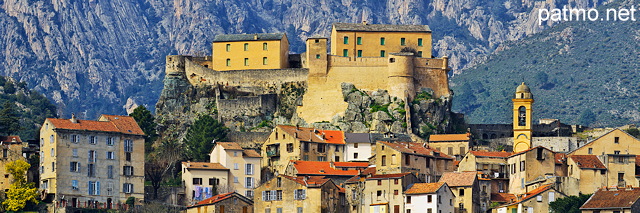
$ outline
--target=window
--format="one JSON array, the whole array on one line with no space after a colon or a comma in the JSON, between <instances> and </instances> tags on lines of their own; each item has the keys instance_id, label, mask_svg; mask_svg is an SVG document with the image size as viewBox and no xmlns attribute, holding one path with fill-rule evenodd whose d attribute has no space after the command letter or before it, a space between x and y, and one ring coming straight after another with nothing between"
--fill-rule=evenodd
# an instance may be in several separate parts
<instances>
[{"instance_id":1,"label":"window","mask_svg":"<svg viewBox=\"0 0 640 213\"><path fill-rule=\"evenodd\" d=\"M276 211L276 213L282 213L282 211L283 213L282 208L277 208Z\"/></svg>"},{"instance_id":2,"label":"window","mask_svg":"<svg viewBox=\"0 0 640 213\"><path fill-rule=\"evenodd\" d=\"M53 157L55 156L55 152L54 148L51 148L50 152L50 156Z\"/></svg>"},{"instance_id":3,"label":"window","mask_svg":"<svg viewBox=\"0 0 640 213\"><path fill-rule=\"evenodd\" d=\"M89 195L100 195L100 182L97 182L89 181L88 186Z\"/></svg>"},{"instance_id":4,"label":"window","mask_svg":"<svg viewBox=\"0 0 640 213\"><path fill-rule=\"evenodd\" d=\"M53 143L54 141L54 135L51 135L50 138L50 143Z\"/></svg>"},{"instance_id":5,"label":"window","mask_svg":"<svg viewBox=\"0 0 640 213\"><path fill-rule=\"evenodd\" d=\"M303 213L303 207L297 207L297 213Z\"/></svg>"},{"instance_id":6,"label":"window","mask_svg":"<svg viewBox=\"0 0 640 213\"><path fill-rule=\"evenodd\" d=\"M321 153L324 153L325 152L325 148L326 148L325 144L318 144L317 147L317 151Z\"/></svg>"},{"instance_id":7,"label":"window","mask_svg":"<svg viewBox=\"0 0 640 213\"><path fill-rule=\"evenodd\" d=\"M133 152L133 141L130 139L125 139L124 142L124 151L127 152Z\"/></svg>"},{"instance_id":8,"label":"window","mask_svg":"<svg viewBox=\"0 0 640 213\"><path fill-rule=\"evenodd\" d=\"M106 137L106 143L108 146L112 146L114 145L114 141L113 137Z\"/></svg>"},{"instance_id":9,"label":"window","mask_svg":"<svg viewBox=\"0 0 640 213\"><path fill-rule=\"evenodd\" d=\"M321 57L321 55L320 54L316 54L316 59L320 59Z\"/></svg>"},{"instance_id":10,"label":"window","mask_svg":"<svg viewBox=\"0 0 640 213\"><path fill-rule=\"evenodd\" d=\"M267 57L263 57L263 61L262 59L263 63L263 65L267 65L268 64L268 60Z\"/></svg>"},{"instance_id":11,"label":"window","mask_svg":"<svg viewBox=\"0 0 640 213\"><path fill-rule=\"evenodd\" d=\"M405 159L405 163L406 165L410 165L411 163L410 157L412 157L410 155L406 155Z\"/></svg>"},{"instance_id":12,"label":"window","mask_svg":"<svg viewBox=\"0 0 640 213\"><path fill-rule=\"evenodd\" d=\"M620 155L620 151L616 150L614 151L614 155Z\"/></svg>"},{"instance_id":13,"label":"window","mask_svg":"<svg viewBox=\"0 0 640 213\"><path fill-rule=\"evenodd\" d=\"M265 208L265 213L271 213L269 208ZM267 201L269 200L264 200Z\"/></svg>"},{"instance_id":14,"label":"window","mask_svg":"<svg viewBox=\"0 0 640 213\"><path fill-rule=\"evenodd\" d=\"M335 152L340 152L340 146L335 146Z\"/></svg>"},{"instance_id":15,"label":"window","mask_svg":"<svg viewBox=\"0 0 640 213\"><path fill-rule=\"evenodd\" d=\"M72 180L72 189L75 190L79 190L78 181L76 180Z\"/></svg>"},{"instance_id":16,"label":"window","mask_svg":"<svg viewBox=\"0 0 640 213\"><path fill-rule=\"evenodd\" d=\"M248 175L253 175L253 164L246 164L245 167L245 171L246 169L245 174Z\"/></svg>"},{"instance_id":17,"label":"window","mask_svg":"<svg viewBox=\"0 0 640 213\"><path fill-rule=\"evenodd\" d=\"M133 184L129 183L124 183L123 186L123 192L126 193L134 193L134 191Z\"/></svg>"},{"instance_id":18,"label":"window","mask_svg":"<svg viewBox=\"0 0 640 213\"><path fill-rule=\"evenodd\" d=\"M113 177L113 165L108 165L107 170L107 178L112 179Z\"/></svg>"},{"instance_id":19,"label":"window","mask_svg":"<svg viewBox=\"0 0 640 213\"><path fill-rule=\"evenodd\" d=\"M239 164L238 163L234 163L234 170L239 170Z\"/></svg>"},{"instance_id":20,"label":"window","mask_svg":"<svg viewBox=\"0 0 640 213\"><path fill-rule=\"evenodd\" d=\"M624 180L624 173L618 173L618 182L623 182Z\"/></svg>"},{"instance_id":21,"label":"window","mask_svg":"<svg viewBox=\"0 0 640 213\"><path fill-rule=\"evenodd\" d=\"M397 185L399 184L399 179L394 179L394 184Z\"/></svg>"},{"instance_id":22,"label":"window","mask_svg":"<svg viewBox=\"0 0 640 213\"><path fill-rule=\"evenodd\" d=\"M239 181L238 177L234 177L234 183L239 183Z\"/></svg>"},{"instance_id":23,"label":"window","mask_svg":"<svg viewBox=\"0 0 640 213\"><path fill-rule=\"evenodd\" d=\"M357 45L362 45L362 37L357 37Z\"/></svg>"},{"instance_id":24,"label":"window","mask_svg":"<svg viewBox=\"0 0 640 213\"><path fill-rule=\"evenodd\" d=\"M263 50L268 50L268 44L267 43L263 43Z\"/></svg>"},{"instance_id":25,"label":"window","mask_svg":"<svg viewBox=\"0 0 640 213\"><path fill-rule=\"evenodd\" d=\"M391 159L391 165L395 165L396 163L396 155L394 154L392 154Z\"/></svg>"},{"instance_id":26,"label":"window","mask_svg":"<svg viewBox=\"0 0 640 213\"><path fill-rule=\"evenodd\" d=\"M126 176L133 176L134 174L134 170L133 166L123 166L123 175ZM202 181L202 180L200 177L200 185Z\"/></svg>"},{"instance_id":27,"label":"window","mask_svg":"<svg viewBox=\"0 0 640 213\"><path fill-rule=\"evenodd\" d=\"M230 52L230 48L231 44L226 44L226 51L229 52Z\"/></svg>"},{"instance_id":28,"label":"window","mask_svg":"<svg viewBox=\"0 0 640 213\"><path fill-rule=\"evenodd\" d=\"M244 66L249 66L249 59L248 58L244 58Z\"/></svg>"},{"instance_id":29,"label":"window","mask_svg":"<svg viewBox=\"0 0 640 213\"><path fill-rule=\"evenodd\" d=\"M276 200L282 200L282 190L277 190L276 193Z\"/></svg>"},{"instance_id":30,"label":"window","mask_svg":"<svg viewBox=\"0 0 640 213\"><path fill-rule=\"evenodd\" d=\"M74 143L78 143L79 141L79 136L77 135L71 135L71 142Z\"/></svg>"},{"instance_id":31,"label":"window","mask_svg":"<svg viewBox=\"0 0 640 213\"><path fill-rule=\"evenodd\" d=\"M96 162L97 154L95 150L89 150L88 153L88 162L90 163L94 163Z\"/></svg>"},{"instance_id":32,"label":"window","mask_svg":"<svg viewBox=\"0 0 640 213\"><path fill-rule=\"evenodd\" d=\"M614 143L619 143L619 137L614 137Z\"/></svg>"},{"instance_id":33,"label":"window","mask_svg":"<svg viewBox=\"0 0 640 213\"><path fill-rule=\"evenodd\" d=\"M358 153L354 153L353 156L354 159L358 159Z\"/></svg>"},{"instance_id":34,"label":"window","mask_svg":"<svg viewBox=\"0 0 640 213\"><path fill-rule=\"evenodd\" d=\"M623 156L618 156L618 163L625 163L625 157Z\"/></svg>"},{"instance_id":35,"label":"window","mask_svg":"<svg viewBox=\"0 0 640 213\"><path fill-rule=\"evenodd\" d=\"M525 161L521 161L520 164L520 171L525 171Z\"/></svg>"},{"instance_id":36,"label":"window","mask_svg":"<svg viewBox=\"0 0 640 213\"><path fill-rule=\"evenodd\" d=\"M382 185L382 180L377 180L377 185Z\"/></svg>"},{"instance_id":37,"label":"window","mask_svg":"<svg viewBox=\"0 0 640 213\"><path fill-rule=\"evenodd\" d=\"M89 143L92 144L96 144L97 143L96 138L96 136L89 136Z\"/></svg>"},{"instance_id":38,"label":"window","mask_svg":"<svg viewBox=\"0 0 640 213\"><path fill-rule=\"evenodd\" d=\"M380 45L385 45L385 39L386 38L382 37L380 39Z\"/></svg>"},{"instance_id":39,"label":"window","mask_svg":"<svg viewBox=\"0 0 640 213\"><path fill-rule=\"evenodd\" d=\"M349 42L349 38L346 36L343 37L343 42L344 44L348 44Z\"/></svg>"},{"instance_id":40,"label":"window","mask_svg":"<svg viewBox=\"0 0 640 213\"><path fill-rule=\"evenodd\" d=\"M406 45L406 39L405 38L401 38L400 43L403 47L404 46Z\"/></svg>"},{"instance_id":41,"label":"window","mask_svg":"<svg viewBox=\"0 0 640 213\"><path fill-rule=\"evenodd\" d=\"M348 49L343 49L343 55L344 57L348 57Z\"/></svg>"},{"instance_id":42,"label":"window","mask_svg":"<svg viewBox=\"0 0 640 213\"><path fill-rule=\"evenodd\" d=\"M231 59L227 58L226 61L226 65L227 67L231 66Z\"/></svg>"},{"instance_id":43,"label":"window","mask_svg":"<svg viewBox=\"0 0 640 213\"><path fill-rule=\"evenodd\" d=\"M427 198L427 202L430 203L432 202L432 195L428 195Z\"/></svg>"},{"instance_id":44,"label":"window","mask_svg":"<svg viewBox=\"0 0 640 213\"><path fill-rule=\"evenodd\" d=\"M411 202L411 196L407 196L406 199L407 200L406 203L410 204ZM430 195L429 194L429 196L430 196Z\"/></svg>"},{"instance_id":45,"label":"window","mask_svg":"<svg viewBox=\"0 0 640 213\"><path fill-rule=\"evenodd\" d=\"M214 186L220 185L219 184L219 179L217 178L209 178L209 185Z\"/></svg>"},{"instance_id":46,"label":"window","mask_svg":"<svg viewBox=\"0 0 640 213\"><path fill-rule=\"evenodd\" d=\"M385 50L381 50L380 53L380 57L386 57L386 51Z\"/></svg>"},{"instance_id":47,"label":"window","mask_svg":"<svg viewBox=\"0 0 640 213\"><path fill-rule=\"evenodd\" d=\"M394 190L394 195L398 195L399 193L399 191L398 190Z\"/></svg>"},{"instance_id":48,"label":"window","mask_svg":"<svg viewBox=\"0 0 640 213\"><path fill-rule=\"evenodd\" d=\"M448 155L453 155L453 147L448 147Z\"/></svg>"},{"instance_id":49,"label":"window","mask_svg":"<svg viewBox=\"0 0 640 213\"><path fill-rule=\"evenodd\" d=\"M201 185L202 183L202 178L193 178L192 181L193 184L196 185Z\"/></svg>"},{"instance_id":50,"label":"window","mask_svg":"<svg viewBox=\"0 0 640 213\"><path fill-rule=\"evenodd\" d=\"M422 57L423 56L423 52L422 51L418 51L417 54L418 57Z\"/></svg>"},{"instance_id":51,"label":"window","mask_svg":"<svg viewBox=\"0 0 640 213\"><path fill-rule=\"evenodd\" d=\"M293 151L293 143L288 143L286 146L287 151L288 153L292 153Z\"/></svg>"},{"instance_id":52,"label":"window","mask_svg":"<svg viewBox=\"0 0 640 213\"><path fill-rule=\"evenodd\" d=\"M80 164L77 162L70 162L70 172L80 172Z\"/></svg>"},{"instance_id":53,"label":"window","mask_svg":"<svg viewBox=\"0 0 640 213\"><path fill-rule=\"evenodd\" d=\"M459 196L464 196L465 192L464 189L459 189Z\"/></svg>"},{"instance_id":54,"label":"window","mask_svg":"<svg viewBox=\"0 0 640 213\"><path fill-rule=\"evenodd\" d=\"M318 156L317 159L317 161L326 161L326 157L324 156Z\"/></svg>"},{"instance_id":55,"label":"window","mask_svg":"<svg viewBox=\"0 0 640 213\"><path fill-rule=\"evenodd\" d=\"M234 157L237 157L238 156L238 152L236 151L234 151L233 154Z\"/></svg>"},{"instance_id":56,"label":"window","mask_svg":"<svg viewBox=\"0 0 640 213\"><path fill-rule=\"evenodd\" d=\"M593 148L588 148L588 154L593 154Z\"/></svg>"},{"instance_id":57,"label":"window","mask_svg":"<svg viewBox=\"0 0 640 213\"><path fill-rule=\"evenodd\" d=\"M110 151L107 151L106 153L107 159L111 159L111 160L115 159L115 155L114 152Z\"/></svg>"},{"instance_id":58,"label":"window","mask_svg":"<svg viewBox=\"0 0 640 213\"><path fill-rule=\"evenodd\" d=\"M427 213L433 213L433 212L432 208L428 208L427 211Z\"/></svg>"},{"instance_id":59,"label":"window","mask_svg":"<svg viewBox=\"0 0 640 213\"><path fill-rule=\"evenodd\" d=\"M354 148L358 148L358 143L354 143Z\"/></svg>"},{"instance_id":60,"label":"window","mask_svg":"<svg viewBox=\"0 0 640 213\"><path fill-rule=\"evenodd\" d=\"M131 152L125 152L125 160L127 161L131 161Z\"/></svg>"},{"instance_id":61,"label":"window","mask_svg":"<svg viewBox=\"0 0 640 213\"><path fill-rule=\"evenodd\" d=\"M246 190L245 195L247 197L252 199L254 196L254 191L252 190Z\"/></svg>"},{"instance_id":62,"label":"window","mask_svg":"<svg viewBox=\"0 0 640 213\"><path fill-rule=\"evenodd\" d=\"M537 195L536 198L537 202L542 202L542 198L543 200L542 195Z\"/></svg>"},{"instance_id":63,"label":"window","mask_svg":"<svg viewBox=\"0 0 640 213\"><path fill-rule=\"evenodd\" d=\"M248 43L245 43L244 46L244 51L248 51Z\"/></svg>"},{"instance_id":64,"label":"window","mask_svg":"<svg viewBox=\"0 0 640 213\"><path fill-rule=\"evenodd\" d=\"M276 184L277 187L282 187L282 178L280 177L278 177L276 181L277 181Z\"/></svg>"},{"instance_id":65,"label":"window","mask_svg":"<svg viewBox=\"0 0 640 213\"><path fill-rule=\"evenodd\" d=\"M254 188L254 179L251 177L246 177L245 180L245 187L250 189L253 188Z\"/></svg>"},{"instance_id":66,"label":"window","mask_svg":"<svg viewBox=\"0 0 640 213\"><path fill-rule=\"evenodd\" d=\"M386 155L382 155L381 160L381 166L386 166Z\"/></svg>"},{"instance_id":67,"label":"window","mask_svg":"<svg viewBox=\"0 0 640 213\"><path fill-rule=\"evenodd\" d=\"M339 156L335 156L334 159L335 162L340 162L340 157Z\"/></svg>"},{"instance_id":68,"label":"window","mask_svg":"<svg viewBox=\"0 0 640 213\"><path fill-rule=\"evenodd\" d=\"M303 148L305 152L308 152L309 150L309 143L303 143Z\"/></svg>"},{"instance_id":69,"label":"window","mask_svg":"<svg viewBox=\"0 0 640 213\"><path fill-rule=\"evenodd\" d=\"M306 199L306 190L304 189L298 189L294 190L294 199L297 200L302 200Z\"/></svg>"},{"instance_id":70,"label":"window","mask_svg":"<svg viewBox=\"0 0 640 213\"><path fill-rule=\"evenodd\" d=\"M441 196L438 196L437 199L438 203L442 204L440 203L442 203L441 200L442 202Z\"/></svg>"},{"instance_id":71,"label":"window","mask_svg":"<svg viewBox=\"0 0 640 213\"><path fill-rule=\"evenodd\" d=\"M555 200L555 192L548 192L549 203L554 202Z\"/></svg>"},{"instance_id":72,"label":"window","mask_svg":"<svg viewBox=\"0 0 640 213\"><path fill-rule=\"evenodd\" d=\"M422 38L418 38L418 42L417 40L418 44L418 46L423 46L423 39Z\"/></svg>"},{"instance_id":73,"label":"window","mask_svg":"<svg viewBox=\"0 0 640 213\"><path fill-rule=\"evenodd\" d=\"M357 57L362 57L362 50L357 50Z\"/></svg>"},{"instance_id":74,"label":"window","mask_svg":"<svg viewBox=\"0 0 640 213\"><path fill-rule=\"evenodd\" d=\"M377 195L377 199L381 199L380 198L382 195L382 191L380 190L378 190L376 194Z\"/></svg>"}]
</instances>

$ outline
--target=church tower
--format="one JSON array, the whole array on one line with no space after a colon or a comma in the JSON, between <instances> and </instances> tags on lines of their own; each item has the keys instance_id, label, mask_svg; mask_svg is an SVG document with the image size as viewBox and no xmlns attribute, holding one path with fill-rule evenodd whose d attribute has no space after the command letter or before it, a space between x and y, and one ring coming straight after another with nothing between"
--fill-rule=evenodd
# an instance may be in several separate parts
<instances>
[{"instance_id":1,"label":"church tower","mask_svg":"<svg viewBox=\"0 0 640 213\"><path fill-rule=\"evenodd\" d=\"M531 148L532 126L532 105L534 101L529 87L523 83L517 87L514 99L512 99L513 105L513 131L514 135L513 142L513 152L520 152Z\"/></svg>"}]
</instances>

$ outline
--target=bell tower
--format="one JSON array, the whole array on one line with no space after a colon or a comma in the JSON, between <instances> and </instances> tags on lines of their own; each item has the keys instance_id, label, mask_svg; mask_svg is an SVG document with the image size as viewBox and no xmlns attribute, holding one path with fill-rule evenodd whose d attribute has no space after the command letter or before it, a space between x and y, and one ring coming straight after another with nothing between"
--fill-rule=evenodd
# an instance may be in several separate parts
<instances>
[{"instance_id":1,"label":"bell tower","mask_svg":"<svg viewBox=\"0 0 640 213\"><path fill-rule=\"evenodd\" d=\"M513 142L513 152L520 152L531 148L532 126L532 105L534 101L529 87L523 82L522 84L518 86L516 90L514 99L512 99L513 105L513 131L514 135Z\"/></svg>"}]
</instances>

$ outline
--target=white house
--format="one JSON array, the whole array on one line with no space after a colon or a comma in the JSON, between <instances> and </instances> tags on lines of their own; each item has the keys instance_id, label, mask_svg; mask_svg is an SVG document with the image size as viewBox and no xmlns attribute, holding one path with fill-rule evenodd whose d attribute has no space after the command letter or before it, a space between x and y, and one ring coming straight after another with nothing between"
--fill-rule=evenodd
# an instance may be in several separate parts
<instances>
[{"instance_id":1,"label":"white house","mask_svg":"<svg viewBox=\"0 0 640 213\"><path fill-rule=\"evenodd\" d=\"M446 183L442 182L438 182L436 183L414 183L410 188L405 191L405 206L406 212L417 213L454 213L454 203L455 197L453 193Z\"/></svg>"},{"instance_id":2,"label":"white house","mask_svg":"<svg viewBox=\"0 0 640 213\"><path fill-rule=\"evenodd\" d=\"M372 152L371 135L368 133L345 133L345 140L346 144L345 153L344 159L349 162L358 161L367 162L368 158L372 156Z\"/></svg>"},{"instance_id":3,"label":"white house","mask_svg":"<svg viewBox=\"0 0 640 213\"><path fill-rule=\"evenodd\" d=\"M218 163L229 169L229 174L228 179L230 188L226 191L235 191L247 197L252 199L254 195L253 190L260 181L261 172L260 168L261 162L261 157L255 150L247 149L243 149L238 143L232 142L217 142L210 155L210 163Z\"/></svg>"}]
</instances>

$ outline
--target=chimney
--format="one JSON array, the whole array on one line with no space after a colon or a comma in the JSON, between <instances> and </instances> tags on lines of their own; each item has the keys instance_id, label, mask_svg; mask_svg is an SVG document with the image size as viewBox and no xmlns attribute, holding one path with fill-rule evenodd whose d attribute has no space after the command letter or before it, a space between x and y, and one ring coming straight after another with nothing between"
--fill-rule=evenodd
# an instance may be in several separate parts
<instances>
[{"instance_id":1,"label":"chimney","mask_svg":"<svg viewBox=\"0 0 640 213\"><path fill-rule=\"evenodd\" d=\"M76 118L74 113L72 113L72 116L70 120L72 123L78 123L78 120Z\"/></svg>"},{"instance_id":2,"label":"chimney","mask_svg":"<svg viewBox=\"0 0 640 213\"><path fill-rule=\"evenodd\" d=\"M190 167L190 161L187 162L187 167Z\"/></svg>"},{"instance_id":3,"label":"chimney","mask_svg":"<svg viewBox=\"0 0 640 213\"><path fill-rule=\"evenodd\" d=\"M258 40L258 34L254 34L254 40Z\"/></svg>"}]
</instances>

